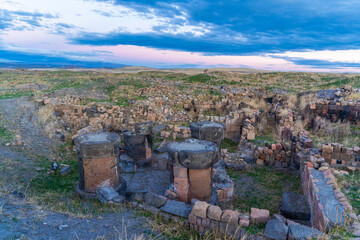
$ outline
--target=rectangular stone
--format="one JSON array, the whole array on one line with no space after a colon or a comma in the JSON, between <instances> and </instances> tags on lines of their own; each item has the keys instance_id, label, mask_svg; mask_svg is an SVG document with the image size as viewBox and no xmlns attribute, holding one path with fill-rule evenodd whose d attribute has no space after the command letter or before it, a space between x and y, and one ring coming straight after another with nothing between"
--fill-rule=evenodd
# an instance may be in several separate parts
<instances>
[{"instance_id":1,"label":"rectangular stone","mask_svg":"<svg viewBox=\"0 0 360 240\"><path fill-rule=\"evenodd\" d=\"M202 201L207 201L211 199L212 193L212 189L211 172L212 172L211 168L207 168L209 169L199 169L201 170L193 169L189 169L189 179L190 183L189 190L190 198L195 198Z\"/></svg>"},{"instance_id":2,"label":"rectangular stone","mask_svg":"<svg viewBox=\"0 0 360 240\"><path fill-rule=\"evenodd\" d=\"M119 175L120 171L119 167L118 162L114 156L110 156L112 157L93 159L83 159L84 179L84 187L85 192L95 192L98 186L108 180L109 186L117 188L119 183Z\"/></svg>"},{"instance_id":3,"label":"rectangular stone","mask_svg":"<svg viewBox=\"0 0 360 240\"><path fill-rule=\"evenodd\" d=\"M173 169L174 173L174 177L181 178L188 178L188 177L187 170L188 172L187 168L182 167L178 167L174 166Z\"/></svg>"},{"instance_id":4,"label":"rectangular stone","mask_svg":"<svg viewBox=\"0 0 360 240\"><path fill-rule=\"evenodd\" d=\"M174 183L175 189L180 190L188 190L188 178L183 178L175 177L174 179Z\"/></svg>"}]
</instances>

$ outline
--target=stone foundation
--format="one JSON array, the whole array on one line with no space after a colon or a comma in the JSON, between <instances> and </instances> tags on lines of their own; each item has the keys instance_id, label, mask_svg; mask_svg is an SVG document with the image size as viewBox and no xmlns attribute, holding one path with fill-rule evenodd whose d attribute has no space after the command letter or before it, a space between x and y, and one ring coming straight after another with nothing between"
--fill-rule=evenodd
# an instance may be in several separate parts
<instances>
[{"instance_id":1,"label":"stone foundation","mask_svg":"<svg viewBox=\"0 0 360 240\"><path fill-rule=\"evenodd\" d=\"M174 184L174 189L179 200L184 202L188 202L193 198L206 201L210 201L212 198L212 167L218 158L218 149L216 144L208 141L193 139L189 139L182 142L175 142L169 143L167 147L171 162L172 183Z\"/></svg>"},{"instance_id":2,"label":"stone foundation","mask_svg":"<svg viewBox=\"0 0 360 240\"><path fill-rule=\"evenodd\" d=\"M100 186L109 186L118 189L120 182L119 155L120 135L113 133L96 133L80 136L74 140L79 156L79 190L88 193L95 193L97 188Z\"/></svg>"}]
</instances>

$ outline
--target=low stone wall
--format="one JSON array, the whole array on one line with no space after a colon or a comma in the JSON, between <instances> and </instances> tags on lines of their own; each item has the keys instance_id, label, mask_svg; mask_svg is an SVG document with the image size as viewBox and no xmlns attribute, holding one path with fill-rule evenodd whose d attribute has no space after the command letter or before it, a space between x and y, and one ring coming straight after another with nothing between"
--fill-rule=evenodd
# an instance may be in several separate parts
<instances>
[{"instance_id":1,"label":"low stone wall","mask_svg":"<svg viewBox=\"0 0 360 240\"><path fill-rule=\"evenodd\" d=\"M337 101L332 100L328 101L324 101L317 103L312 103L307 105L305 111L305 122L310 126L312 126L312 122L315 116L320 116L328 119L333 122L342 121L346 121L352 124L357 124L360 120L360 102L356 101L357 100L351 101Z\"/></svg>"},{"instance_id":2,"label":"low stone wall","mask_svg":"<svg viewBox=\"0 0 360 240\"><path fill-rule=\"evenodd\" d=\"M267 147L259 147L255 150L254 154L254 158L257 159L256 162L259 165L267 165L286 168L287 167L289 167L289 165L291 158L292 154L291 149L291 142L284 142L282 143L277 143Z\"/></svg>"},{"instance_id":3,"label":"low stone wall","mask_svg":"<svg viewBox=\"0 0 360 240\"><path fill-rule=\"evenodd\" d=\"M327 144L322 145L322 156L325 160L328 163L332 165L349 165L347 166L355 165L357 162L360 163L360 148L358 147L350 148L346 147L341 144L337 143L331 143Z\"/></svg>"},{"instance_id":4,"label":"low stone wall","mask_svg":"<svg viewBox=\"0 0 360 240\"><path fill-rule=\"evenodd\" d=\"M312 225L321 231L326 231L335 226L344 225L347 213L353 209L341 192L335 188L336 184L336 181L334 176L328 168L324 167L319 170L312 168L311 164L306 164L302 173L302 180L304 193L309 203L311 210L311 221Z\"/></svg>"},{"instance_id":5,"label":"low stone wall","mask_svg":"<svg viewBox=\"0 0 360 240\"><path fill-rule=\"evenodd\" d=\"M237 239L246 235L246 231L241 228L249 226L250 223L249 216L245 215L241 215L238 211L226 210L222 211L218 206L211 205L205 202L197 201L194 205L191 212L188 217L190 226L190 228L202 234L206 232L217 232L221 231L226 232L227 230Z\"/></svg>"}]
</instances>

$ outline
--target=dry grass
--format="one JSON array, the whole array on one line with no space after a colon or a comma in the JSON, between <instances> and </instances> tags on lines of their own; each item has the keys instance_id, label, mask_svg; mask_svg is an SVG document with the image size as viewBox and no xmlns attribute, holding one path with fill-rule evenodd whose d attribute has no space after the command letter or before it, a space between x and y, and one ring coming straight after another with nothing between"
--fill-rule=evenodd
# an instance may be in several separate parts
<instances>
[{"instance_id":1,"label":"dry grass","mask_svg":"<svg viewBox=\"0 0 360 240\"><path fill-rule=\"evenodd\" d=\"M295 111L293 110L297 110L298 98L298 96L294 94L290 94L289 96L288 94L287 103L288 107L292 110Z\"/></svg>"},{"instance_id":2,"label":"dry grass","mask_svg":"<svg viewBox=\"0 0 360 240\"><path fill-rule=\"evenodd\" d=\"M345 97L345 99L350 100L360 100L360 92L354 92L349 95Z\"/></svg>"},{"instance_id":3,"label":"dry grass","mask_svg":"<svg viewBox=\"0 0 360 240\"><path fill-rule=\"evenodd\" d=\"M304 112L306 107L309 103L316 102L318 100L317 95L316 93L309 93L311 94L307 94L300 97L299 109L298 110L302 113Z\"/></svg>"},{"instance_id":4,"label":"dry grass","mask_svg":"<svg viewBox=\"0 0 360 240\"><path fill-rule=\"evenodd\" d=\"M339 123L341 122L332 123L327 120L322 120L321 124L318 127L318 129L312 131L312 135L311 138L313 139L315 147L320 147L324 143L342 143L344 146L351 147L359 146L360 142L360 136L356 134L351 134L351 127L349 123Z\"/></svg>"}]
</instances>

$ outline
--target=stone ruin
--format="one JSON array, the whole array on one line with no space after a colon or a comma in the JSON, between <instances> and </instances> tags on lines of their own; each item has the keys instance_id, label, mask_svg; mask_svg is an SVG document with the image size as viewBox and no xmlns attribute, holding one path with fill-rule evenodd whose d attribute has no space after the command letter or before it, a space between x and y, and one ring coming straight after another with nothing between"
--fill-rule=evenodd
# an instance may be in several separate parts
<instances>
[{"instance_id":1,"label":"stone ruin","mask_svg":"<svg viewBox=\"0 0 360 240\"><path fill-rule=\"evenodd\" d=\"M337 92L340 97L322 100L316 103L308 103L304 115L300 116L283 104L284 100L280 94L266 100L272 107L269 113L274 120L274 127L281 140L272 144L267 143L263 146L257 146L254 142L256 135L261 133L257 125L265 113L259 110L242 111L233 105L231 100L235 99L239 101L246 93L231 95L217 103L195 101L184 105L185 111L194 114L210 109L228 112L228 116L203 116L200 122L194 122L187 127L169 124L169 127L155 127L151 121L135 123L125 121L125 115L116 107L108 108L88 108L84 106L68 106L58 109L61 117L70 123L74 118L85 119L93 124L83 126L74 137L74 142L79 154L79 184L76 189L78 195L85 199L98 197L102 202L118 202L129 201L135 206L156 214L160 214L166 219L179 217L187 219L191 228L201 233L220 229L226 234L244 236L245 232L243 228L253 224L267 223L264 235L271 236L267 228L272 226L294 235L304 232L318 236L326 232L337 224L344 224L343 216L348 215L353 222L354 233L359 234L360 226L349 202L337 187L335 178L329 167L346 168L350 171L357 171L360 165L360 147L349 148L337 143L324 143L321 149L314 149L310 134L298 124L297 118L303 118L308 127L313 128L322 119L346 122L354 125L359 124L360 101L343 100L340 96L348 94L344 89ZM304 226L287 221L280 215L271 220L269 214L266 210L252 208L250 216L228 209L222 210L217 205L232 199L234 192L234 184L226 172L225 168L242 169L252 164L296 169L301 172L304 194L310 209L311 225L321 231L311 231ZM241 154L236 156L237 160L225 159L227 155L221 148L224 138L238 139ZM183 139L179 142L169 142L166 138L158 149L154 149L153 137L154 133L167 138ZM158 120L148 111L146 120ZM121 128L124 124L129 127L132 131ZM121 134L102 132L115 130ZM87 133L98 131L103 133ZM183 118L190 117L185 114Z\"/></svg>"},{"instance_id":2,"label":"stone ruin","mask_svg":"<svg viewBox=\"0 0 360 240\"><path fill-rule=\"evenodd\" d=\"M114 188L118 191L122 190L119 164L120 142L119 134L102 132L100 133L87 134L79 137L75 140L75 144L78 151L79 175L79 183L76 190L80 197L87 199L95 197L97 189L101 186Z\"/></svg>"}]
</instances>

